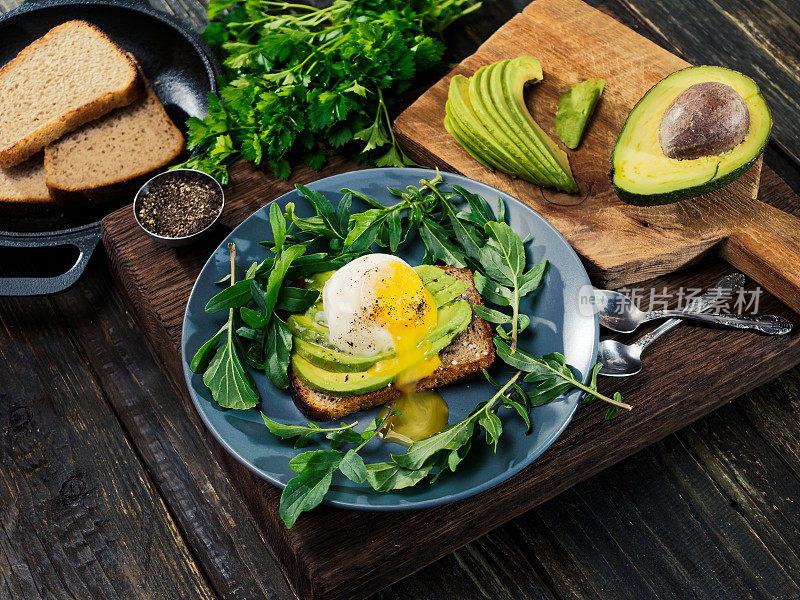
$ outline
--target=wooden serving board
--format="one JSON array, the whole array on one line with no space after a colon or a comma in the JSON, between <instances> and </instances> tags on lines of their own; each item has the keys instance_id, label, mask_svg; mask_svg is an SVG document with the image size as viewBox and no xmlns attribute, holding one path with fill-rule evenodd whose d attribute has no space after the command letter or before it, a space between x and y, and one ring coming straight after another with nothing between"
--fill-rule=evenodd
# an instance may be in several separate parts
<instances>
[{"instance_id":1,"label":"wooden serving board","mask_svg":"<svg viewBox=\"0 0 800 600\"><path fill-rule=\"evenodd\" d=\"M437 508L401 513L374 513L321 507L301 517L293 529L286 531L277 513L280 490L253 475L233 459L207 434L207 439L249 507L293 589L301 599L361 599L415 571L693 421L800 362L800 334L778 337L684 325L647 350L644 373L628 380L601 380L601 392L620 391L635 409L604 423L602 405L582 407L564 433L536 462L511 479L475 497ZM185 415L204 430L186 392L179 347L183 314L188 296L201 267L227 232L257 209L297 184L359 167L338 157L319 174L301 168L291 182L277 181L249 165L234 166L220 231L203 246L172 249L150 240L138 229L129 206L103 220L103 240L114 272L140 325L160 356L184 400ZM732 268L713 257L698 267L642 284L646 289L667 290L674 295L679 288L706 288ZM764 168L760 198L781 208L798 207L798 197L769 168ZM766 292L760 299L759 312L785 315L797 322L791 311Z\"/></svg>"},{"instance_id":2,"label":"wooden serving board","mask_svg":"<svg viewBox=\"0 0 800 600\"><path fill-rule=\"evenodd\" d=\"M494 185L529 204L555 225L583 258L597 284L615 288L674 271L691 264L710 253L717 253L800 312L800 220L757 200L761 160L735 182L711 194L671 205L641 208L620 202L609 183L610 157L616 138L631 108L655 82L689 64L579 0L536 0L489 38L472 56L468 57L395 119L395 132L409 155L422 164L433 165ZM528 90L525 98L536 121L555 139L554 120L558 98L574 84L592 77L604 77L607 85L579 150L567 152L582 193L576 199L490 170L477 162L446 132L443 123L450 79L456 74L471 76L480 66L526 54L540 59L545 80ZM581 201L575 206L563 206L563 202Z\"/></svg>"},{"instance_id":3,"label":"wooden serving board","mask_svg":"<svg viewBox=\"0 0 800 600\"><path fill-rule=\"evenodd\" d=\"M437 508L408 512L376 513L336 509L324 506L302 516L291 531L285 529L277 514L280 490L256 477L239 464L207 434L207 440L245 500L294 592L304 600L362 599L425 566L487 532L665 436L800 362L800 333L779 338L684 325L648 350L643 374L627 380L602 380L600 389L607 394L619 390L636 408L606 423L603 419L604 407L596 404L581 408L565 432L536 462L509 480L477 496ZM275 180L257 168L243 164L234 165L221 227L205 245L170 249L149 239L138 229L129 206L109 215L103 222L103 239L113 270L142 329L159 354L183 398L186 417L200 423L184 384L179 346L185 303L200 269L222 238L255 210L290 189L292 185L358 168L354 163L336 157L319 174L301 167L290 182ZM675 293L681 287L708 287L731 268L720 260L710 258L697 267L647 282L644 287ZM759 198L784 210L797 208L798 198L771 170L765 167ZM758 311L789 315L790 311L769 294L762 295ZM613 243L609 231L594 220L585 225L598 244ZM750 193L755 193L755 173L750 175ZM488 175L482 179L497 185ZM520 191L508 190L524 198Z\"/></svg>"}]
</instances>

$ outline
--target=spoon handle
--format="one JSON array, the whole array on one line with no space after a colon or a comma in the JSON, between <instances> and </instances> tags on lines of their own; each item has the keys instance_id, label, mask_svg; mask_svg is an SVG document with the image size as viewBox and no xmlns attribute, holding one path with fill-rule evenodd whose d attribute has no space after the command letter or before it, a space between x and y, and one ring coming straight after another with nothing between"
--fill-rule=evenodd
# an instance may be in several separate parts
<instances>
[{"instance_id":1,"label":"spoon handle","mask_svg":"<svg viewBox=\"0 0 800 600\"><path fill-rule=\"evenodd\" d=\"M740 329L750 329L773 335L781 335L789 333L793 329L793 324L785 318L774 315L764 315L757 317L752 317L723 314L711 314L674 310L648 312L648 320L672 317L687 319L709 323Z\"/></svg>"},{"instance_id":2,"label":"spoon handle","mask_svg":"<svg viewBox=\"0 0 800 600\"><path fill-rule=\"evenodd\" d=\"M744 286L745 280L741 273L732 273L721 278L713 287L690 303L686 310L694 312L704 312L713 307L718 301L728 298ZM660 326L636 340L632 345L638 347L640 353L659 337L681 323L682 318L671 318Z\"/></svg>"}]
</instances>

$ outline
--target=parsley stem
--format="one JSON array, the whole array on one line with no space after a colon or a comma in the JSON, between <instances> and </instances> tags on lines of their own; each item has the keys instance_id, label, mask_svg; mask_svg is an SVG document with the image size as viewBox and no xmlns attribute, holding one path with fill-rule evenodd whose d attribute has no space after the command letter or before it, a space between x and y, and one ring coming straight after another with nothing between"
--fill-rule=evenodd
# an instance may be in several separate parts
<instances>
[{"instance_id":1,"label":"parsley stem","mask_svg":"<svg viewBox=\"0 0 800 600\"><path fill-rule=\"evenodd\" d=\"M388 110L383 98L382 90L378 87L379 107L379 113L382 109L384 115L387 127L391 137L392 147L397 148L398 147L393 130L391 120L389 115Z\"/></svg>"}]
</instances>

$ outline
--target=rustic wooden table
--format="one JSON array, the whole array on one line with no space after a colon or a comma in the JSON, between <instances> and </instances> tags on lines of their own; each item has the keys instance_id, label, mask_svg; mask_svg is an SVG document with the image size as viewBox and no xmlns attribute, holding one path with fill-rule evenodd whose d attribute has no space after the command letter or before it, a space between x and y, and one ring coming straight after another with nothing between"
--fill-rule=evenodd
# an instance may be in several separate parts
<instances>
[{"instance_id":1,"label":"rustic wooden table","mask_svg":"<svg viewBox=\"0 0 800 600\"><path fill-rule=\"evenodd\" d=\"M128 311L100 250L77 287L48 298L1 298L0 306L0 599L71 598L221 598L226 599L289 598L293 597L249 513L199 430L183 416L175 391ZM376 598L545 598L650 598L799 599L800 586L800 370L795 369L729 405L379 593ZM592 3L691 62L727 65L755 75L769 99L776 127L765 161L800 192L800 103L800 11L795 1L695 0L611 0ZM447 35L453 61L466 55L526 3L519 0L486 1L483 9L452 28ZM153 0L154 5L200 25L205 13L195 0ZM25 257L25 268L56 269L51 257ZM2 254L0 264L5 272L18 255ZM11 9L18 0L0 0L1 9Z\"/></svg>"}]
</instances>

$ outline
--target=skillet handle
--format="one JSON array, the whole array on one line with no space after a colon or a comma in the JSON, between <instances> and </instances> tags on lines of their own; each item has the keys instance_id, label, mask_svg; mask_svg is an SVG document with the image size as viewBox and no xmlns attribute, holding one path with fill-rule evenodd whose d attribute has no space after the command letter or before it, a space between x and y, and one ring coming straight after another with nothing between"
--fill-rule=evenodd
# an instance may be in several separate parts
<instances>
[{"instance_id":1,"label":"skillet handle","mask_svg":"<svg viewBox=\"0 0 800 600\"><path fill-rule=\"evenodd\" d=\"M44 239L39 237L20 235L0 235L0 247L21 248L43 248L65 246L73 246L78 249L79 255L74 265L64 273L51 277L0 277L0 296L29 296L49 294L63 291L75 283L84 271L101 237L100 223L89 227Z\"/></svg>"}]
</instances>

